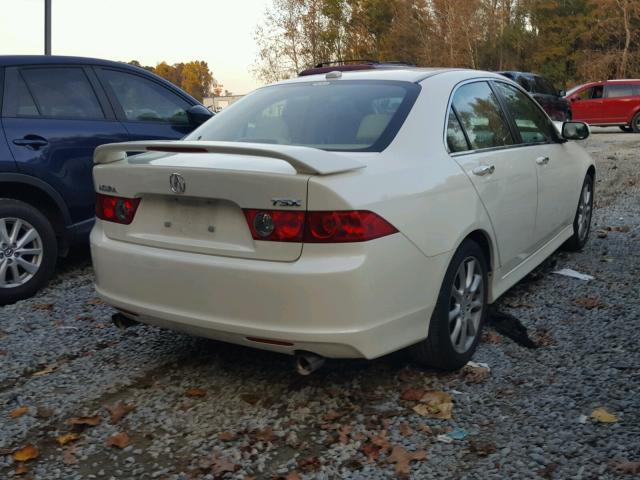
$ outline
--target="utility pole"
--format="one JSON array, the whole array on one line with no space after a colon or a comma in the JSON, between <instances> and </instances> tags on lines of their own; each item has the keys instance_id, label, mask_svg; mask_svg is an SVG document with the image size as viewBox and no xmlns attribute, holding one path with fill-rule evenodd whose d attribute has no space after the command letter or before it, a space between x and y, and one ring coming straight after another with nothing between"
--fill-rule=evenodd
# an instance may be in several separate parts
<instances>
[{"instance_id":1,"label":"utility pole","mask_svg":"<svg viewBox=\"0 0 640 480\"><path fill-rule=\"evenodd\" d=\"M51 55L51 4L52 0L44 0L45 4L45 24L44 28L45 40L45 55Z\"/></svg>"}]
</instances>

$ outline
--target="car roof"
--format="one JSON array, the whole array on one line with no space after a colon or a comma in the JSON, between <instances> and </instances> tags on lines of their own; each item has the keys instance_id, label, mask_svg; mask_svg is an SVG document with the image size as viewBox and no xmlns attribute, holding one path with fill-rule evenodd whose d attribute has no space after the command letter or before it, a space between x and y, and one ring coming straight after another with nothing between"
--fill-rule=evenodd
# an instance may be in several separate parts
<instances>
[{"instance_id":1,"label":"car roof","mask_svg":"<svg viewBox=\"0 0 640 480\"><path fill-rule=\"evenodd\" d=\"M0 66L9 66L32 65L36 64L41 65L50 65L59 64L84 65L89 64L93 65L114 66L122 67L123 66L137 68L137 67L124 63L101 59L86 57L47 55L0 55Z\"/></svg>"},{"instance_id":2,"label":"car roof","mask_svg":"<svg viewBox=\"0 0 640 480\"><path fill-rule=\"evenodd\" d=\"M153 77L157 81L169 86L173 89L180 91L180 94L195 103L200 103L185 91L163 78L145 69L127 63L107 60L87 57L48 55L0 55L0 67L11 67L27 65L88 65L97 66L114 67Z\"/></svg>"},{"instance_id":3,"label":"car roof","mask_svg":"<svg viewBox=\"0 0 640 480\"><path fill-rule=\"evenodd\" d=\"M381 80L402 81L414 83L420 82L430 77L444 73L453 72L468 73L468 78L479 77L479 76L501 78L498 74L491 72L486 72L477 70L433 67L432 68L410 67L403 68L381 69L375 69L348 71L340 71L340 78L344 80ZM297 77L279 82L279 84L304 83L331 80L332 78L327 76L333 72Z\"/></svg>"}]
</instances>

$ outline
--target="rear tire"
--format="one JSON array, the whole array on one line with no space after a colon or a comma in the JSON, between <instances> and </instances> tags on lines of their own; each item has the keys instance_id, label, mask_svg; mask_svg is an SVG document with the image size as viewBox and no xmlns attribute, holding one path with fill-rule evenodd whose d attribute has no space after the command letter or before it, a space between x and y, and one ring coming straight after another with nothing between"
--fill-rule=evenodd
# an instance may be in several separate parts
<instances>
[{"instance_id":1,"label":"rear tire","mask_svg":"<svg viewBox=\"0 0 640 480\"><path fill-rule=\"evenodd\" d=\"M473 356L479 342L487 310L488 275L487 261L480 246L472 240L465 240L455 253L446 272L431 319L427 338L410 347L410 355L419 363L443 370L456 370L465 365Z\"/></svg>"},{"instance_id":2,"label":"rear tire","mask_svg":"<svg viewBox=\"0 0 640 480\"><path fill-rule=\"evenodd\" d=\"M631 128L634 133L640 133L640 112L638 112L633 118L631 124Z\"/></svg>"},{"instance_id":3,"label":"rear tire","mask_svg":"<svg viewBox=\"0 0 640 480\"><path fill-rule=\"evenodd\" d=\"M11 199L0 199L0 305L6 305L31 296L48 283L54 271L57 259L58 245L53 226L41 212L32 206L24 202Z\"/></svg>"},{"instance_id":4,"label":"rear tire","mask_svg":"<svg viewBox=\"0 0 640 480\"><path fill-rule=\"evenodd\" d=\"M590 230L593 207L594 187L594 181L591 174L587 174L584 181L574 219L573 226L573 235L563 245L564 249L571 251L579 251L586 245Z\"/></svg>"}]
</instances>

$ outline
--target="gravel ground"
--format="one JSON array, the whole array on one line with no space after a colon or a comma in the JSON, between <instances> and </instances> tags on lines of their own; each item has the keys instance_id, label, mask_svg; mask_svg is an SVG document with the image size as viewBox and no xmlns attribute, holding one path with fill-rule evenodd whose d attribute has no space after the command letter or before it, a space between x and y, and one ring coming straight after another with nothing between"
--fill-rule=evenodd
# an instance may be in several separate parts
<instances>
[{"instance_id":1,"label":"gravel ground","mask_svg":"<svg viewBox=\"0 0 640 480\"><path fill-rule=\"evenodd\" d=\"M637 188L639 136L596 132L585 144L598 161L598 203L591 240L583 253L558 253L498 301L496 308L519 319L538 348L527 348L502 334L504 323L488 327L475 360L490 365L491 373L474 369L446 375L417 367L401 352L373 361L332 361L308 378L294 374L291 358L178 334L146 326L119 330L109 322L113 311L97 299L92 288L92 272L87 252L81 250L65 261L51 286L32 299L0 309L0 478L81 479L304 478L397 478L406 470L411 478L429 479L550 478L558 479L639 478L640 463L640 312L638 282L640 267L640 193ZM452 419L431 418L446 413L446 405L417 412L413 410L425 391L443 392L442 401L453 398ZM596 277L589 283L551 273L565 266ZM29 444L37 448L38 457L23 464L14 460L14 453ZM593 410L602 407L617 421L605 424L590 418ZM411 452L417 458L408 467Z\"/></svg>"}]
</instances>

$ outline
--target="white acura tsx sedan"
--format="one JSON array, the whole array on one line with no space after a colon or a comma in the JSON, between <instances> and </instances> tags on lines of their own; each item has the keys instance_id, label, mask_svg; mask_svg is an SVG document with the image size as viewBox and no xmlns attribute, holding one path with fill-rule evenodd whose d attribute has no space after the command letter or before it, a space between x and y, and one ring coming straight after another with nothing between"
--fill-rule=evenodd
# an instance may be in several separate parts
<instances>
[{"instance_id":1,"label":"white acura tsx sedan","mask_svg":"<svg viewBox=\"0 0 640 480\"><path fill-rule=\"evenodd\" d=\"M501 75L469 70L410 68L322 74L294 79L259 89L214 117L181 141L132 142L100 146L96 151L94 172L98 217L90 238L98 293L129 319L239 344L297 355L309 364L322 357L374 358L407 346L417 360L438 369L458 369L471 358L479 341L488 306L558 248L581 249L587 240L591 221L595 168L590 156L574 141L589 136L586 124L566 121L558 130L539 105L516 84ZM148 152L127 157L127 152Z\"/></svg>"}]
</instances>

